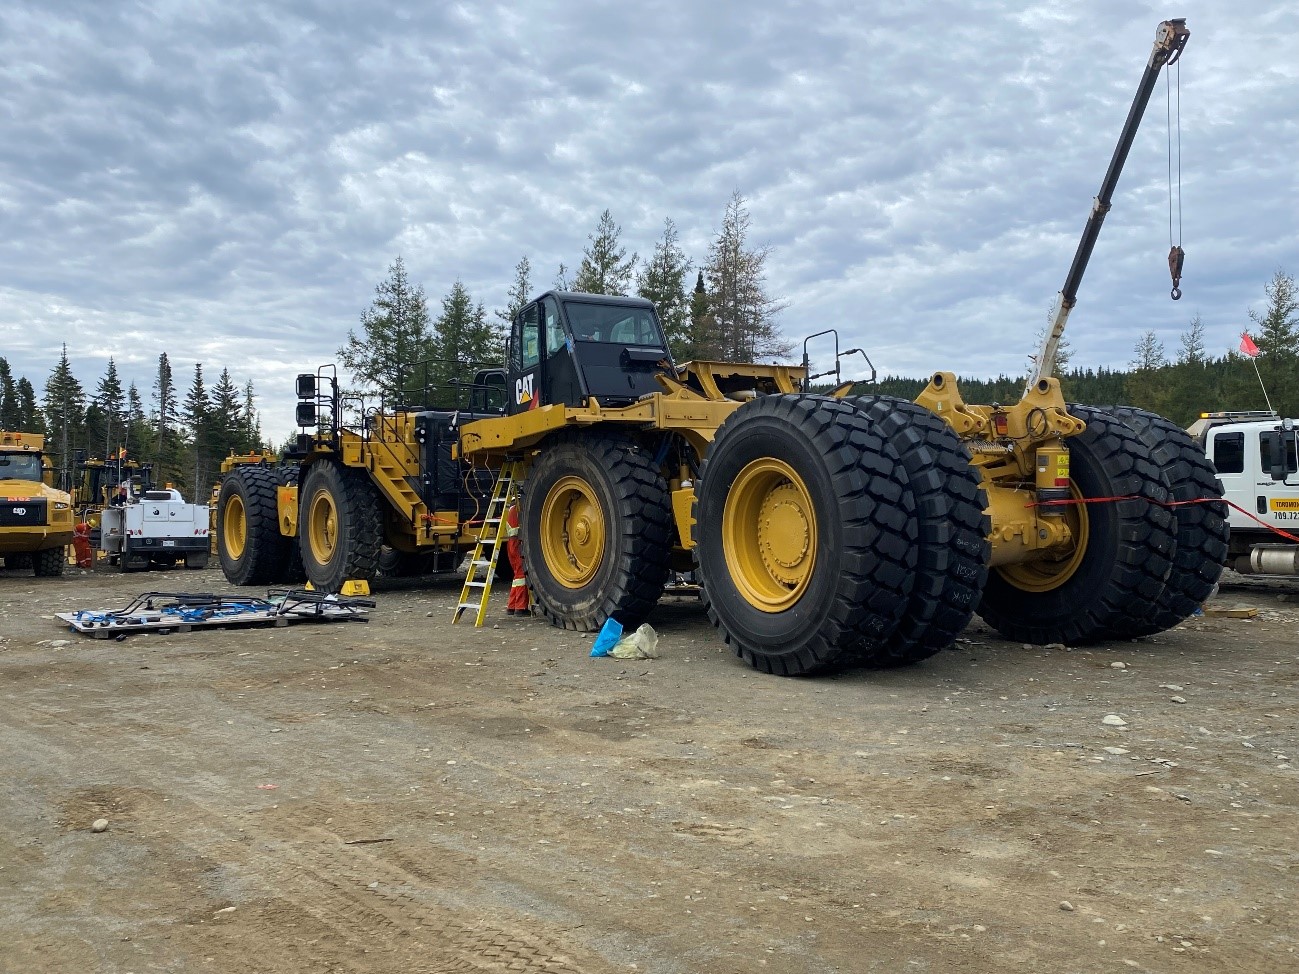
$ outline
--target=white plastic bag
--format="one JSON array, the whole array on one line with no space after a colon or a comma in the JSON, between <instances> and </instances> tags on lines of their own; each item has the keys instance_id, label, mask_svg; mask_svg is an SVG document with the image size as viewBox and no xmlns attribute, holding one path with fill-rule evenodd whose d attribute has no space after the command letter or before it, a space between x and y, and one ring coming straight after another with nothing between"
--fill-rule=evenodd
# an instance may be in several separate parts
<instances>
[{"instance_id":1,"label":"white plastic bag","mask_svg":"<svg viewBox=\"0 0 1299 974\"><path fill-rule=\"evenodd\" d=\"M625 660L648 659L656 659L659 655L657 651L658 635L648 623L641 625L632 633L619 640L610 653L612 657Z\"/></svg>"}]
</instances>

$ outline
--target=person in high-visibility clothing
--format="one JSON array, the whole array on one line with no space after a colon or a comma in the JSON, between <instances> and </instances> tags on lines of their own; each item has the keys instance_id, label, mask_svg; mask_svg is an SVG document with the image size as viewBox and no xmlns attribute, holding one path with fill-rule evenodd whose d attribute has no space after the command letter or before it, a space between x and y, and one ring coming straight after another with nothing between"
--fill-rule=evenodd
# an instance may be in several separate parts
<instances>
[{"instance_id":1,"label":"person in high-visibility clothing","mask_svg":"<svg viewBox=\"0 0 1299 974\"><path fill-rule=\"evenodd\" d=\"M506 515L507 534L505 543L506 551L513 574L513 579L507 605L507 615L530 615L530 602L524 562L519 537L519 515L518 506L515 502L509 508Z\"/></svg>"}]
</instances>

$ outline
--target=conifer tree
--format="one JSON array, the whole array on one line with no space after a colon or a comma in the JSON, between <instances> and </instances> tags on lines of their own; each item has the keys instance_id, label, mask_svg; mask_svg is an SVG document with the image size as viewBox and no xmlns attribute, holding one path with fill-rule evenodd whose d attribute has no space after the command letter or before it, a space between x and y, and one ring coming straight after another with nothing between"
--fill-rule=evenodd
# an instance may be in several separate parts
<instances>
[{"instance_id":1,"label":"conifer tree","mask_svg":"<svg viewBox=\"0 0 1299 974\"><path fill-rule=\"evenodd\" d=\"M637 294L655 304L674 358L678 358L688 353L690 343L691 307L686 295L686 279L692 265L680 247L678 231L673 221L669 218L665 220L663 237L655 244L653 255L642 267L637 283Z\"/></svg>"},{"instance_id":2,"label":"conifer tree","mask_svg":"<svg viewBox=\"0 0 1299 974\"><path fill-rule=\"evenodd\" d=\"M126 406L125 395L115 363L114 359L110 356L105 373L97 385L93 400L102 424L102 438L98 435L94 436L91 445L92 451L97 451L100 443L104 443L102 456L106 459L115 451L115 444L120 445L124 438L125 432Z\"/></svg>"},{"instance_id":3,"label":"conifer tree","mask_svg":"<svg viewBox=\"0 0 1299 974\"><path fill-rule=\"evenodd\" d=\"M83 388L72 372L65 343L62 347L60 359L46 383L44 402L47 434L55 439L58 445L59 465L59 487L67 490L71 476L71 451L78 446L85 417L85 396Z\"/></svg>"},{"instance_id":4,"label":"conifer tree","mask_svg":"<svg viewBox=\"0 0 1299 974\"><path fill-rule=\"evenodd\" d=\"M205 495L203 485L209 482L214 468L214 453L211 441L211 402L205 386L201 363L196 363L193 379L182 408L182 418L190 437L191 464L187 465L187 471L192 466L195 498Z\"/></svg>"},{"instance_id":5,"label":"conifer tree","mask_svg":"<svg viewBox=\"0 0 1299 974\"><path fill-rule=\"evenodd\" d=\"M176 470L176 454L178 418L176 393L171 366L166 351L159 355L158 366L153 385L153 403L155 408L154 453L154 473L156 481L161 483L174 477Z\"/></svg>"},{"instance_id":6,"label":"conifer tree","mask_svg":"<svg viewBox=\"0 0 1299 974\"><path fill-rule=\"evenodd\" d=\"M614 223L610 212L607 208L602 213L594 233L589 236L589 242L572 284L572 291L616 296L625 296L631 284L637 257L633 252L629 258L625 247L620 245L621 228Z\"/></svg>"},{"instance_id":7,"label":"conifer tree","mask_svg":"<svg viewBox=\"0 0 1299 974\"><path fill-rule=\"evenodd\" d=\"M462 404L463 396L459 395L451 384L453 380L468 381L474 369L485 364L501 362L502 348L499 333L487 321L483 303L475 304L461 281L457 280L442 301L442 311L434 323L431 362L428 379L434 405L453 407Z\"/></svg>"},{"instance_id":8,"label":"conifer tree","mask_svg":"<svg viewBox=\"0 0 1299 974\"><path fill-rule=\"evenodd\" d=\"M531 268L529 259L525 254L515 266L515 277L507 293L507 307L495 311L496 318L502 322L505 330L509 329L515 316L528 302L531 298Z\"/></svg>"},{"instance_id":9,"label":"conifer tree","mask_svg":"<svg viewBox=\"0 0 1299 974\"><path fill-rule=\"evenodd\" d=\"M17 386L14 380L10 365L4 357L0 357L0 429L18 431L18 403Z\"/></svg>"},{"instance_id":10,"label":"conifer tree","mask_svg":"<svg viewBox=\"0 0 1299 974\"><path fill-rule=\"evenodd\" d=\"M45 421L37 405L35 390L31 382L24 376L17 380L15 384L18 405L15 428L20 431L25 430L30 431L44 428Z\"/></svg>"},{"instance_id":11,"label":"conifer tree","mask_svg":"<svg viewBox=\"0 0 1299 974\"><path fill-rule=\"evenodd\" d=\"M769 248L751 248L749 244L750 219L745 198L736 190L727 204L721 229L711 245L705 269L712 325L710 339L703 349L710 356L724 361L747 362L770 357L779 358L789 354L791 347L777 331L776 318L785 305L767 295L765 280L765 265L770 253Z\"/></svg>"},{"instance_id":12,"label":"conifer tree","mask_svg":"<svg viewBox=\"0 0 1299 974\"><path fill-rule=\"evenodd\" d=\"M354 382L362 392L377 392L387 397L396 397L417 364L433 358L433 344L424 288L410 283L403 260L399 255L389 269L389 277L375 287L376 296L361 317L362 336L349 329L346 342L338 351L340 362L351 374Z\"/></svg>"}]
</instances>

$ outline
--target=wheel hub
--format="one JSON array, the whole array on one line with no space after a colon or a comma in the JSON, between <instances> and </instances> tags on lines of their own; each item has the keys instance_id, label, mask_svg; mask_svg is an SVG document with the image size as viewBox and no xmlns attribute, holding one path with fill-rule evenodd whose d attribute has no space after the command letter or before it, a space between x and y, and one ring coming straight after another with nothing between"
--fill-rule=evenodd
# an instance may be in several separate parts
<instances>
[{"instance_id":1,"label":"wheel hub","mask_svg":"<svg viewBox=\"0 0 1299 974\"><path fill-rule=\"evenodd\" d=\"M754 608L771 613L787 610L799 601L811 580L816 563L817 523L812 499L800 474L787 462L770 457L754 460L741 470L729 489L723 513L722 541L731 578L741 596Z\"/></svg>"},{"instance_id":2,"label":"wheel hub","mask_svg":"<svg viewBox=\"0 0 1299 974\"><path fill-rule=\"evenodd\" d=\"M763 501L758 526L758 542L764 564L774 577L786 585L796 585L799 579L798 568L806 557L810 548L811 530L807 515L800 505L797 488L789 482L774 489Z\"/></svg>"},{"instance_id":3,"label":"wheel hub","mask_svg":"<svg viewBox=\"0 0 1299 974\"><path fill-rule=\"evenodd\" d=\"M582 588L593 580L603 562L605 542L605 518L594 488L583 478L571 475L559 479L548 492L542 505L539 538L542 556L550 573L561 585L571 589Z\"/></svg>"}]
</instances>

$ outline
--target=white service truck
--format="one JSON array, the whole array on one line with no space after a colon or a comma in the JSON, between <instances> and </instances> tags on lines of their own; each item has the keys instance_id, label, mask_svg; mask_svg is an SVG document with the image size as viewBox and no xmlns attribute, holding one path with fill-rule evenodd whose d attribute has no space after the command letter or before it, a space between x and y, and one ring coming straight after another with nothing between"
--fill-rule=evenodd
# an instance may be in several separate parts
<instances>
[{"instance_id":1,"label":"white service truck","mask_svg":"<svg viewBox=\"0 0 1299 974\"><path fill-rule=\"evenodd\" d=\"M1297 422L1271 412L1205 412L1187 431L1195 437L1216 469L1224 491L1224 499L1235 505L1228 510L1230 535L1227 566L1242 574L1299 575L1299 541L1287 539L1280 531L1299 539L1299 458L1296 448Z\"/></svg>"},{"instance_id":2,"label":"white service truck","mask_svg":"<svg viewBox=\"0 0 1299 974\"><path fill-rule=\"evenodd\" d=\"M208 506L185 503L179 491L171 488L135 490L136 486L129 482L123 485L122 494L101 512L99 548L107 554L109 563L126 572L154 567L171 567L183 560L187 568L199 570L207 566L209 554L209 510Z\"/></svg>"}]
</instances>

